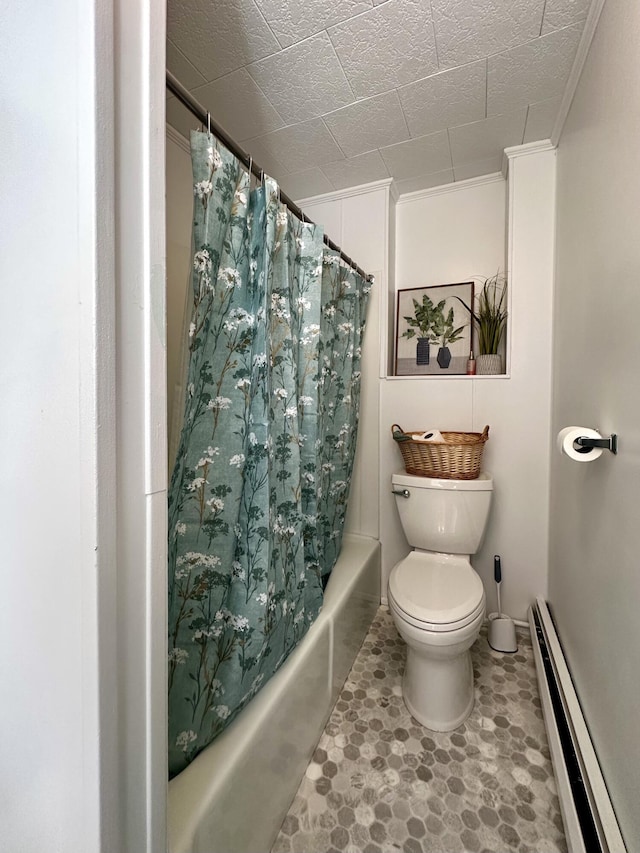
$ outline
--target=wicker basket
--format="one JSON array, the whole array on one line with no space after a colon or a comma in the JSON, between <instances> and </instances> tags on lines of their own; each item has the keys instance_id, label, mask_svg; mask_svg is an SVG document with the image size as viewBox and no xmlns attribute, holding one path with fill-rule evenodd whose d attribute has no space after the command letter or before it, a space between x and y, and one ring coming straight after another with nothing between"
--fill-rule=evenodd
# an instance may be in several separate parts
<instances>
[{"instance_id":1,"label":"wicker basket","mask_svg":"<svg viewBox=\"0 0 640 853\"><path fill-rule=\"evenodd\" d=\"M479 475L484 447L489 435L489 426L485 426L483 433L453 432L442 432L444 443L413 439L411 433L405 433L399 425L395 424L391 428L393 437L402 453L407 474L444 479L458 479L467 480L476 479Z\"/></svg>"}]
</instances>

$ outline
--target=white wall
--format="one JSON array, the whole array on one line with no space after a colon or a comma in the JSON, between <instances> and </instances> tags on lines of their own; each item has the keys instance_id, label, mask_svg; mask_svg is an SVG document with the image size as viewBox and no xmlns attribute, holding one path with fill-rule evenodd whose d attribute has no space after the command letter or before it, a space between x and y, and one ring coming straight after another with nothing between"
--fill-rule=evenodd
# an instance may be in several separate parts
<instances>
[{"instance_id":1,"label":"white wall","mask_svg":"<svg viewBox=\"0 0 640 853\"><path fill-rule=\"evenodd\" d=\"M400 196L396 212L396 288L403 289L468 281L475 277L487 278L498 270L504 271L506 263L505 225L506 203L506 184L501 174L479 178Z\"/></svg>"},{"instance_id":2,"label":"white wall","mask_svg":"<svg viewBox=\"0 0 640 853\"><path fill-rule=\"evenodd\" d=\"M390 435L390 425L396 421L407 430L430 427L480 432L487 423L492 427L482 466L495 476L494 501L484 546L472 560L486 587L489 609L495 609L492 556L498 552L503 558L502 607L515 618L523 619L534 595L547 593L548 438L549 432L551 299L553 246L553 155L530 154L512 163L509 179L510 239L506 247L507 186L501 176L475 180L401 197L397 206L396 250L397 254L396 285L398 289L468 280L475 276L487 277L509 265L510 309L508 336L508 377L389 378L381 383L380 420L381 442L381 535L383 559L383 592L391 567L409 551L390 490L391 473L402 469L402 458Z\"/></svg>"},{"instance_id":3,"label":"white wall","mask_svg":"<svg viewBox=\"0 0 640 853\"><path fill-rule=\"evenodd\" d=\"M98 472L105 490L113 486L113 411L108 405L114 376L113 351L108 340L97 346L101 332L113 319L113 185L111 180L112 142L97 135L96 118L112 122L111 81L111 21L95 20L93 4L43 4L25 0L3 16L0 49L2 100L0 223L2 250L0 254L0 396L3 415L0 419L0 529L2 533L3 586L0 601L0 845L4 850L37 853L45 850L90 853L113 837L101 810L115 805L110 759L104 755L113 745L115 726L100 696L99 667L115 660L114 637L100 636L100 607L113 599L114 518L95 485Z\"/></svg>"},{"instance_id":4,"label":"white wall","mask_svg":"<svg viewBox=\"0 0 640 853\"><path fill-rule=\"evenodd\" d=\"M639 316L640 223L640 107L640 5L632 2L606 3L560 141L558 156L557 260L555 324L553 431L573 423L618 432L621 444L617 458L608 453L592 464L578 465L554 452L551 485L550 601L580 699L629 852L640 849L640 740L638 736L640 621L640 573L637 562L640 551L640 397L638 393L640 354Z\"/></svg>"},{"instance_id":5,"label":"white wall","mask_svg":"<svg viewBox=\"0 0 640 853\"><path fill-rule=\"evenodd\" d=\"M483 549L473 561L487 587L490 608L494 608L493 555L500 552L504 565L503 605L514 617L523 619L532 599L547 592L548 508L552 266L553 254L554 154L526 146L513 152L509 190L511 234L508 248L506 244L507 185L500 175L402 196L396 205L364 187L302 202L306 211L367 270L382 261L383 239L389 240L387 259L395 254L395 286L403 288L468 280L475 275L486 277L506 266L508 254L512 265L509 378L385 378L388 352L393 349L392 335L387 338L387 307L396 308L393 293L385 306L386 288L377 288L381 303L378 341L373 339L373 314L368 331L363 375L370 388L361 418L361 436L348 522L351 530L380 536L383 558L382 597L386 597L387 578L392 566L409 551L390 490L390 474L402 468L402 459L389 431L394 421L409 429L431 426L478 431L490 423L492 435L485 452L485 467L495 475L496 490L490 525ZM390 228L396 216L395 242Z\"/></svg>"},{"instance_id":6,"label":"white wall","mask_svg":"<svg viewBox=\"0 0 640 853\"><path fill-rule=\"evenodd\" d=\"M386 317L381 316L381 305L386 307L386 290L388 286L389 255L393 250L394 237L390 232L390 209L393 205L388 180L342 192L333 193L314 199L302 200L300 204L311 219L324 226L326 234L367 272L375 275L376 281L371 293L362 357L362 390L359 437L345 528L351 532L378 538L380 534L379 501L379 395L378 390L381 359L386 362L386 353L381 343L386 333Z\"/></svg>"},{"instance_id":7,"label":"white wall","mask_svg":"<svg viewBox=\"0 0 640 853\"><path fill-rule=\"evenodd\" d=\"M4 572L0 608L0 847L10 853L129 851L155 853L164 849L166 766L165 480L163 135L165 8L159 0L45 4L24 0L4 15L0 38L0 76L2 80L0 310L1 483L0 512Z\"/></svg>"}]
</instances>

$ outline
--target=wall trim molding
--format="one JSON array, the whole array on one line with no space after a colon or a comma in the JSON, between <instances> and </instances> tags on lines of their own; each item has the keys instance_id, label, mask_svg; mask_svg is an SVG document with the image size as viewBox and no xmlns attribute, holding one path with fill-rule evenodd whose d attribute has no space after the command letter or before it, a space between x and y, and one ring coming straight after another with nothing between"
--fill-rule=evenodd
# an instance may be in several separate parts
<instances>
[{"instance_id":1,"label":"wall trim molding","mask_svg":"<svg viewBox=\"0 0 640 853\"><path fill-rule=\"evenodd\" d=\"M502 174L506 180L508 176L509 166L510 161L517 158L545 152L555 150L557 146L549 139L547 139L511 147L504 149L503 155Z\"/></svg>"},{"instance_id":2,"label":"wall trim molding","mask_svg":"<svg viewBox=\"0 0 640 853\"><path fill-rule=\"evenodd\" d=\"M606 0L592 0L585 24L575 57L563 95L558 114L551 135L551 141L554 146L558 144L578 85L597 26L600 16Z\"/></svg>"},{"instance_id":3,"label":"wall trim molding","mask_svg":"<svg viewBox=\"0 0 640 853\"><path fill-rule=\"evenodd\" d=\"M552 150L557 146L549 139L542 140L509 147L504 149L504 156L509 159L520 157Z\"/></svg>"},{"instance_id":4,"label":"wall trim molding","mask_svg":"<svg viewBox=\"0 0 640 853\"><path fill-rule=\"evenodd\" d=\"M401 204L453 192L469 189L475 187L504 180L502 172L497 172L464 180L402 194L398 197L397 204Z\"/></svg>"},{"instance_id":5,"label":"wall trim molding","mask_svg":"<svg viewBox=\"0 0 640 853\"><path fill-rule=\"evenodd\" d=\"M184 136L171 125L167 121L166 126L166 138L175 144L188 154L191 155L190 144L186 137Z\"/></svg>"},{"instance_id":6,"label":"wall trim molding","mask_svg":"<svg viewBox=\"0 0 640 853\"><path fill-rule=\"evenodd\" d=\"M368 193L380 189L389 189L390 193L394 194L391 188L393 181L392 177L345 189L336 190L330 192L296 200L296 203L301 207L308 205L316 204L340 200Z\"/></svg>"}]
</instances>

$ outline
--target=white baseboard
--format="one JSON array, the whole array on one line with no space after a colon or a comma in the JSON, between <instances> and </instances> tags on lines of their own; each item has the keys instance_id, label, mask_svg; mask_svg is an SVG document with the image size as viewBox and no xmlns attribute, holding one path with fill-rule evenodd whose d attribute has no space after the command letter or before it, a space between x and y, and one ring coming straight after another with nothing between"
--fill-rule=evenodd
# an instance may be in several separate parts
<instances>
[{"instance_id":1,"label":"white baseboard","mask_svg":"<svg viewBox=\"0 0 640 853\"><path fill-rule=\"evenodd\" d=\"M616 817L563 651L547 604L540 596L528 612L541 701L558 791L568 848L573 853L628 853Z\"/></svg>"}]
</instances>

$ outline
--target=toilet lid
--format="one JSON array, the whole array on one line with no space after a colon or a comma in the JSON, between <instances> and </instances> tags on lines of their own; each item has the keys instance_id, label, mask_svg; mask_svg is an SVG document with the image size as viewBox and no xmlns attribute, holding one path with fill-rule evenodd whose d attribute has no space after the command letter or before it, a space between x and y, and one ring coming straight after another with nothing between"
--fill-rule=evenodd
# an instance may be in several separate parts
<instances>
[{"instance_id":1,"label":"toilet lid","mask_svg":"<svg viewBox=\"0 0 640 853\"><path fill-rule=\"evenodd\" d=\"M398 607L414 621L442 625L469 621L469 617L475 617L484 606L484 589L481 579L472 568L467 558L457 555L437 554L413 551L392 570L389 580L389 593Z\"/></svg>"}]
</instances>

